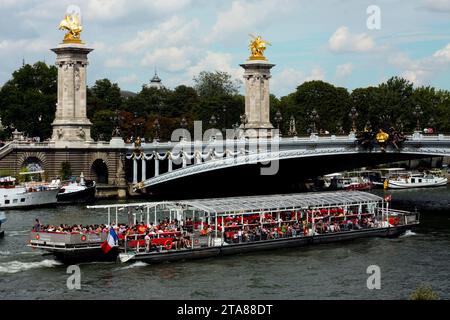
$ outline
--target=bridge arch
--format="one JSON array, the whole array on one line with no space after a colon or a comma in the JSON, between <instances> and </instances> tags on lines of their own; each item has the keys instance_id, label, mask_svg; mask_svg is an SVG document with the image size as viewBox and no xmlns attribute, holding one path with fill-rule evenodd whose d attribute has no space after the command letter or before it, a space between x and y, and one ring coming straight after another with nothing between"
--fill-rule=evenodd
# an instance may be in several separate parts
<instances>
[{"instance_id":1,"label":"bridge arch","mask_svg":"<svg viewBox=\"0 0 450 320\"><path fill-rule=\"evenodd\" d=\"M29 171L38 171L42 170L47 171L48 165L47 159L45 154L40 152L26 152L21 154L17 160L18 168L22 168L26 167Z\"/></svg>"},{"instance_id":2,"label":"bridge arch","mask_svg":"<svg viewBox=\"0 0 450 320\"><path fill-rule=\"evenodd\" d=\"M90 176L99 184L108 184L109 182L109 176L111 171L110 168L109 158L107 154L105 153L97 153L91 156L90 165Z\"/></svg>"}]
</instances>

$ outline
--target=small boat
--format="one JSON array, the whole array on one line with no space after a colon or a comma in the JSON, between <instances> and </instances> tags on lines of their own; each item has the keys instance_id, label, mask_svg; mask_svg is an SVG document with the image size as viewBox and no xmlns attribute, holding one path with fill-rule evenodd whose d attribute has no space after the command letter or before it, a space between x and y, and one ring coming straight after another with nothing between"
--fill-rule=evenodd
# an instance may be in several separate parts
<instances>
[{"instance_id":1,"label":"small boat","mask_svg":"<svg viewBox=\"0 0 450 320\"><path fill-rule=\"evenodd\" d=\"M414 174L405 172L405 173L390 177L387 181L387 188L394 189L409 189L414 188L435 187L446 186L448 183L448 178L443 177L429 173L420 173Z\"/></svg>"},{"instance_id":2,"label":"small boat","mask_svg":"<svg viewBox=\"0 0 450 320\"><path fill-rule=\"evenodd\" d=\"M7 221L6 216L4 212L0 212L0 238L3 238L4 236L4 230L2 229L2 225Z\"/></svg>"},{"instance_id":3,"label":"small boat","mask_svg":"<svg viewBox=\"0 0 450 320\"><path fill-rule=\"evenodd\" d=\"M139 203L93 206L87 208L105 210L109 220L105 225L95 226L79 226L71 227L64 225L59 228L44 229L40 226L31 230L28 246L48 252L65 263L71 264L80 261L97 261L110 260L124 263L140 261L151 263L215 257L219 256L337 242L373 237L397 237L414 228L419 224L419 214L391 209L384 199L373 194L357 191L342 191L316 193L194 200L183 201ZM106 253L102 250L105 241L112 250ZM119 223L120 219L127 223Z\"/></svg>"},{"instance_id":4,"label":"small boat","mask_svg":"<svg viewBox=\"0 0 450 320\"><path fill-rule=\"evenodd\" d=\"M74 178L69 182L61 185L61 189L57 196L58 203L90 203L95 200L96 186L95 181L86 181L82 172L79 179ZM55 184L61 184L58 180L53 182Z\"/></svg>"},{"instance_id":5,"label":"small boat","mask_svg":"<svg viewBox=\"0 0 450 320\"><path fill-rule=\"evenodd\" d=\"M364 191L373 189L373 184L371 180L361 172L350 172L344 174L340 173L336 173L324 176L325 185L328 189L347 190L353 190Z\"/></svg>"},{"instance_id":6,"label":"small boat","mask_svg":"<svg viewBox=\"0 0 450 320\"><path fill-rule=\"evenodd\" d=\"M59 187L53 187L46 183L33 181L25 183L22 185L16 185L16 178L8 176L0 178L0 209L4 210L7 209L20 209L34 207L57 205L57 195L59 192ZM31 173L21 173L21 175L27 175L29 176L44 173L42 172L33 172Z\"/></svg>"}]
</instances>

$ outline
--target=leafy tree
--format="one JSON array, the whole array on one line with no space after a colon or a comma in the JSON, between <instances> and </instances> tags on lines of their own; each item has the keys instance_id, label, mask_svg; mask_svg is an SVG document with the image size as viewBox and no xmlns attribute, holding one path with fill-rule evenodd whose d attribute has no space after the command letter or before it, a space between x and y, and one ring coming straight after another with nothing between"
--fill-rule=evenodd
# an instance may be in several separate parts
<instances>
[{"instance_id":1,"label":"leafy tree","mask_svg":"<svg viewBox=\"0 0 450 320\"><path fill-rule=\"evenodd\" d=\"M104 110L114 110L118 109L122 107L123 101L118 84L114 83L107 79L103 79L101 80L97 80L92 88L89 88L87 94L87 109L88 117L91 118L96 112Z\"/></svg>"},{"instance_id":2,"label":"leafy tree","mask_svg":"<svg viewBox=\"0 0 450 320\"><path fill-rule=\"evenodd\" d=\"M200 97L209 97L228 96L232 96L238 94L241 82L237 80L233 80L231 75L225 72L218 71L212 72L203 71L193 79L195 84L194 87Z\"/></svg>"},{"instance_id":3,"label":"leafy tree","mask_svg":"<svg viewBox=\"0 0 450 320\"><path fill-rule=\"evenodd\" d=\"M438 300L440 299L438 294L434 292L430 286L421 286L415 290L410 296L410 300Z\"/></svg>"},{"instance_id":4,"label":"leafy tree","mask_svg":"<svg viewBox=\"0 0 450 320\"><path fill-rule=\"evenodd\" d=\"M105 109L107 110L101 110L95 113L92 119L93 126L92 129L92 136L95 140L108 141L111 139L113 130L115 125L113 120L115 116L115 112L111 110Z\"/></svg>"},{"instance_id":5,"label":"leafy tree","mask_svg":"<svg viewBox=\"0 0 450 320\"><path fill-rule=\"evenodd\" d=\"M316 123L317 129L321 128L330 132L335 132L338 120L348 117L350 109L350 96L348 92L345 88L338 88L328 83L321 81L306 82L299 86L291 98L292 99L286 110L290 115L294 115L302 129L298 132L305 132L312 122L309 118L310 113L315 109L320 118ZM288 115L284 113L283 118L288 120Z\"/></svg>"},{"instance_id":6,"label":"leafy tree","mask_svg":"<svg viewBox=\"0 0 450 320\"><path fill-rule=\"evenodd\" d=\"M62 180L68 180L72 175L72 171L71 164L68 162L63 162L62 161L61 166L59 173Z\"/></svg>"},{"instance_id":7,"label":"leafy tree","mask_svg":"<svg viewBox=\"0 0 450 320\"><path fill-rule=\"evenodd\" d=\"M8 134L15 128L29 136L45 139L50 137L52 130L51 123L53 122L56 109L57 91L57 68L54 66L49 66L42 62L38 62L33 65L26 64L12 74L12 78L4 84L0 91L0 115L3 125L8 128Z\"/></svg>"}]
</instances>

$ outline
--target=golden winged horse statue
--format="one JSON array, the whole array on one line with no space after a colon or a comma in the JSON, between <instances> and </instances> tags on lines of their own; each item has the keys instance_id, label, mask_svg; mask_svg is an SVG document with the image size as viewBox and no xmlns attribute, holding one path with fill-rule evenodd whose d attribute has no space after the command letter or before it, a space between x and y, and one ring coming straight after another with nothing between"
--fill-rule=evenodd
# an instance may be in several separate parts
<instances>
[{"instance_id":1,"label":"golden winged horse statue","mask_svg":"<svg viewBox=\"0 0 450 320\"><path fill-rule=\"evenodd\" d=\"M59 29L62 30L66 30L68 31L65 36L64 39L64 43L81 43L80 37L81 31L82 33L83 28L80 23L80 20L78 14L74 14L72 15L66 14L64 19L60 22Z\"/></svg>"},{"instance_id":2,"label":"golden winged horse statue","mask_svg":"<svg viewBox=\"0 0 450 320\"><path fill-rule=\"evenodd\" d=\"M249 60L268 60L264 57L264 53L267 48L268 45L272 45L270 43L264 40L259 36L256 37L250 34L250 37L252 37L252 39L250 43L249 48L252 54Z\"/></svg>"}]
</instances>

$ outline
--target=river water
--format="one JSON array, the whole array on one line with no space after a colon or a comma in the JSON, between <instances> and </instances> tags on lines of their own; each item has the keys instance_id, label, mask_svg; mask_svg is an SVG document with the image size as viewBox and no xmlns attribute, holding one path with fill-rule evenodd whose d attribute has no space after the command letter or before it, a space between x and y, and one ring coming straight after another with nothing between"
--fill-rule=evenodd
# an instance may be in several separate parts
<instances>
[{"instance_id":1,"label":"river water","mask_svg":"<svg viewBox=\"0 0 450 320\"><path fill-rule=\"evenodd\" d=\"M202 260L196 261L148 265L144 263L125 264L107 263L95 263L81 264L81 290L69 290L66 285L68 277L67 268L48 256L26 247L28 232L37 216L44 223L54 224L65 223L105 223L105 216L88 210L81 206L72 206L26 211L7 212L8 221L4 226L6 233L5 238L0 240L0 299L218 299L408 299L410 294L420 285L430 285L442 299L450 299L450 187L422 190L393 191L393 207L400 209L417 210L421 212L422 223L415 233L409 233L397 239L367 239L350 242ZM381 268L381 290L367 290L367 267L374 264Z\"/></svg>"}]
</instances>

